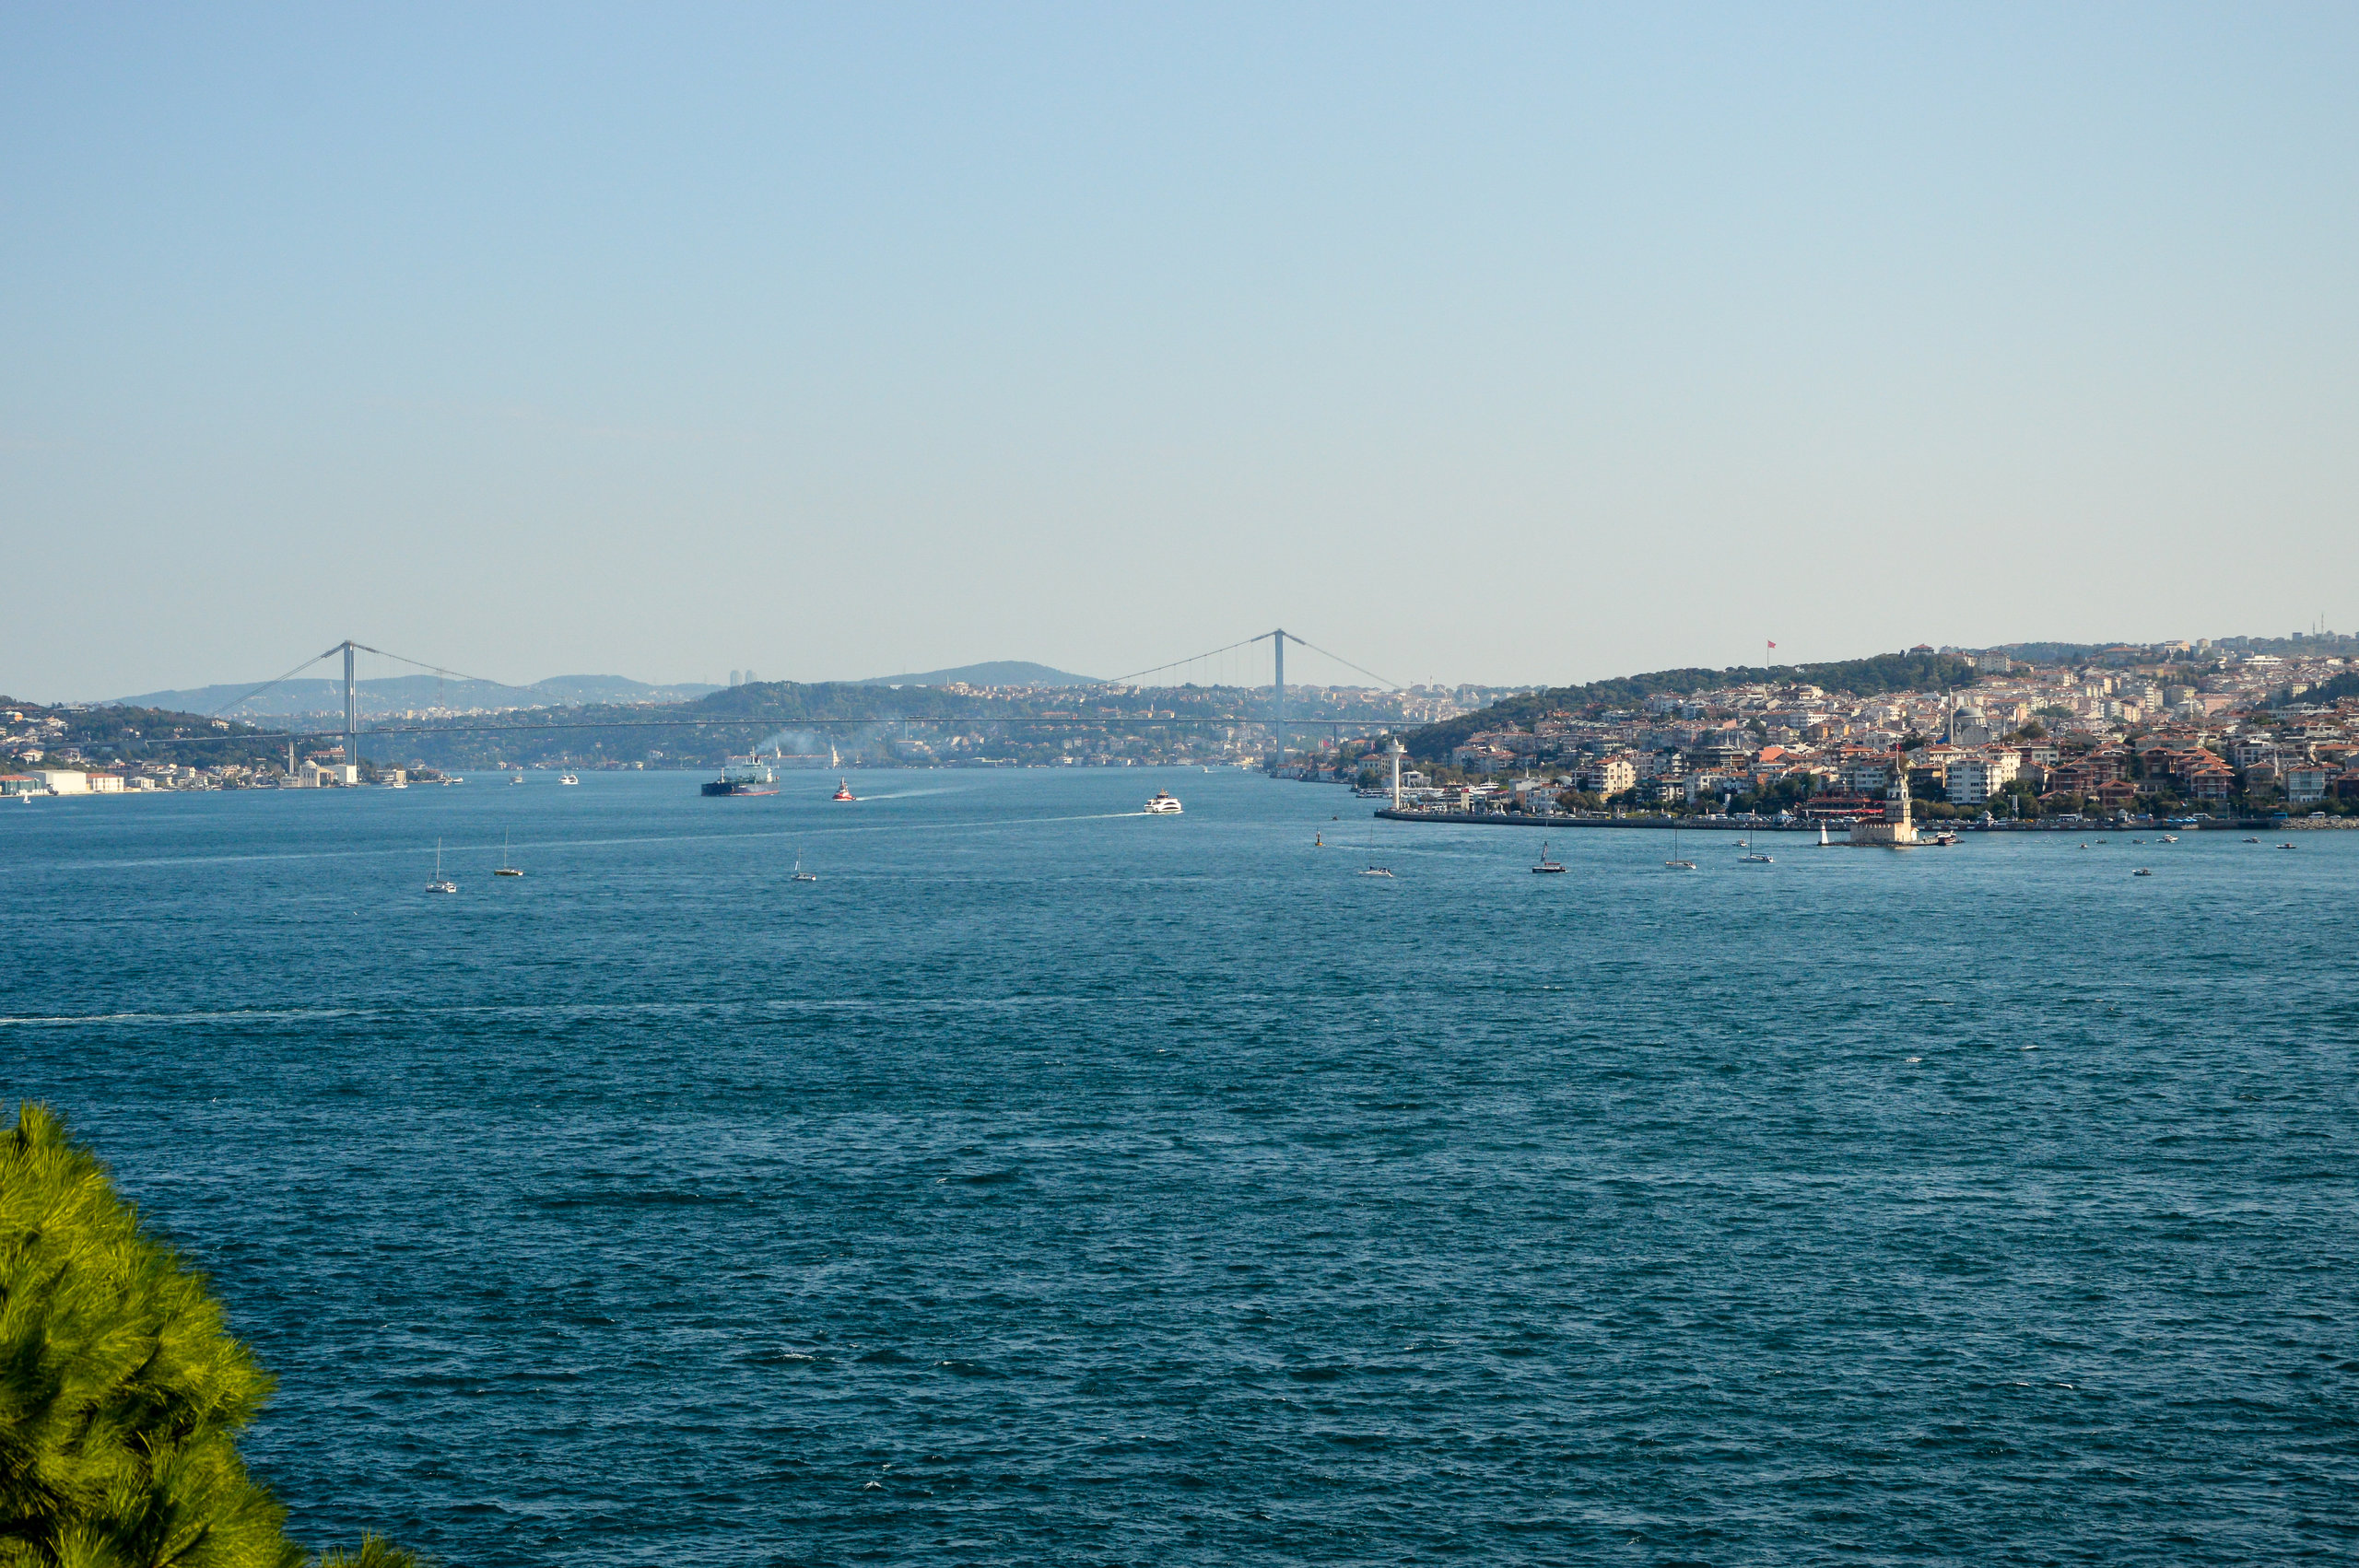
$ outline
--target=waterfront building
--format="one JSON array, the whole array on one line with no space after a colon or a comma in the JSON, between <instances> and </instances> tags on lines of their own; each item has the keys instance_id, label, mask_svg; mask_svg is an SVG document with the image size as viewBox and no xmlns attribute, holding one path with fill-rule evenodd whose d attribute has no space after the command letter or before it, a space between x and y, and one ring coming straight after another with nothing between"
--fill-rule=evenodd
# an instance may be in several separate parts
<instances>
[{"instance_id":1,"label":"waterfront building","mask_svg":"<svg viewBox=\"0 0 2359 1568\"><path fill-rule=\"evenodd\" d=\"M2002 789L2006 779L2000 776L2001 764L1992 757L1978 755L1959 758L1949 765L1943 775L1947 798L1952 804L1977 805L1985 803L1992 794ZM2016 760L2011 753L2006 755L2009 762Z\"/></svg>"},{"instance_id":2,"label":"waterfront building","mask_svg":"<svg viewBox=\"0 0 2359 1568\"><path fill-rule=\"evenodd\" d=\"M1637 780L1637 769L1627 758L1613 756L1595 759L1582 766L1576 777L1576 786L1579 790L1604 798L1618 794L1635 788Z\"/></svg>"}]
</instances>

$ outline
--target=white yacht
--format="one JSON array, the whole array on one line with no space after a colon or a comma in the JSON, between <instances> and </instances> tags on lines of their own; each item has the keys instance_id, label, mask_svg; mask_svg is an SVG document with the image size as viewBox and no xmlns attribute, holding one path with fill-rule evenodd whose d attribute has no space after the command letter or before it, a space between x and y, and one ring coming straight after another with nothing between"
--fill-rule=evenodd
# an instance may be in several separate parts
<instances>
[{"instance_id":1,"label":"white yacht","mask_svg":"<svg viewBox=\"0 0 2359 1568\"><path fill-rule=\"evenodd\" d=\"M1181 802L1167 791L1158 790L1155 795L1144 803L1143 810L1148 814L1180 814L1183 810Z\"/></svg>"}]
</instances>

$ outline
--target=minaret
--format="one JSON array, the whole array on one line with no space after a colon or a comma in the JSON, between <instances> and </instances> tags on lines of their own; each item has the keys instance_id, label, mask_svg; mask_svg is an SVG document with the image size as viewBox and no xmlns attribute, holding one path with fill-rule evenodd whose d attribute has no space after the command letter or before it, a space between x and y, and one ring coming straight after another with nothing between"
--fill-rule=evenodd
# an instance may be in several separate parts
<instances>
[{"instance_id":1,"label":"minaret","mask_svg":"<svg viewBox=\"0 0 2359 1568\"><path fill-rule=\"evenodd\" d=\"M1898 821L1901 825L1910 825L1912 821L1911 802L1907 777L1905 754L1896 752L1895 771L1900 806L1900 813ZM1906 838L1908 835L1903 834L1901 837Z\"/></svg>"}]
</instances>

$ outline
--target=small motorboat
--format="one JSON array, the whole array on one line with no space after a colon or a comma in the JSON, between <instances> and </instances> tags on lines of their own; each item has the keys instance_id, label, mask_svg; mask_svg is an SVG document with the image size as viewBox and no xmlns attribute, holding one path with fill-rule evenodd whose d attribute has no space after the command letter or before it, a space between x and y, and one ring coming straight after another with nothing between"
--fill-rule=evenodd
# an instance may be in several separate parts
<instances>
[{"instance_id":1,"label":"small motorboat","mask_svg":"<svg viewBox=\"0 0 2359 1568\"><path fill-rule=\"evenodd\" d=\"M1180 814L1183 810L1181 802L1167 791L1158 790L1155 795L1144 803L1143 810L1146 814Z\"/></svg>"},{"instance_id":2,"label":"small motorboat","mask_svg":"<svg viewBox=\"0 0 2359 1568\"><path fill-rule=\"evenodd\" d=\"M521 771L517 771L510 777L509 783L512 786L522 785L525 782L524 774Z\"/></svg>"},{"instance_id":3,"label":"small motorboat","mask_svg":"<svg viewBox=\"0 0 2359 1568\"><path fill-rule=\"evenodd\" d=\"M2180 841L2177 835L2165 835L2161 837L2160 842L2167 844L2174 844Z\"/></svg>"},{"instance_id":4,"label":"small motorboat","mask_svg":"<svg viewBox=\"0 0 2359 1568\"><path fill-rule=\"evenodd\" d=\"M1358 874L1367 877L1378 877L1391 879L1394 877L1393 872L1388 868L1370 864Z\"/></svg>"},{"instance_id":5,"label":"small motorboat","mask_svg":"<svg viewBox=\"0 0 2359 1568\"><path fill-rule=\"evenodd\" d=\"M2133 872L2132 875L2136 877L2149 877L2153 874L2150 869L2144 868L2139 868Z\"/></svg>"},{"instance_id":6,"label":"small motorboat","mask_svg":"<svg viewBox=\"0 0 2359 1568\"><path fill-rule=\"evenodd\" d=\"M1530 869L1535 874L1565 873L1567 870L1566 865L1549 858L1547 842L1543 841L1542 852L1537 863Z\"/></svg>"},{"instance_id":7,"label":"small motorboat","mask_svg":"<svg viewBox=\"0 0 2359 1568\"><path fill-rule=\"evenodd\" d=\"M577 776L569 771L561 775L557 782L561 785L579 785L579 779Z\"/></svg>"},{"instance_id":8,"label":"small motorboat","mask_svg":"<svg viewBox=\"0 0 2359 1568\"><path fill-rule=\"evenodd\" d=\"M2294 844L2289 841L2277 844L2274 848L2283 850L2291 850L2296 848Z\"/></svg>"},{"instance_id":9,"label":"small motorboat","mask_svg":"<svg viewBox=\"0 0 2359 1568\"><path fill-rule=\"evenodd\" d=\"M2242 841L2247 844L2258 845L2261 841L2256 837L2247 837Z\"/></svg>"},{"instance_id":10,"label":"small motorboat","mask_svg":"<svg viewBox=\"0 0 2359 1568\"><path fill-rule=\"evenodd\" d=\"M839 789L830 799L837 802L853 802L857 799L849 789L848 780L839 778Z\"/></svg>"}]
</instances>

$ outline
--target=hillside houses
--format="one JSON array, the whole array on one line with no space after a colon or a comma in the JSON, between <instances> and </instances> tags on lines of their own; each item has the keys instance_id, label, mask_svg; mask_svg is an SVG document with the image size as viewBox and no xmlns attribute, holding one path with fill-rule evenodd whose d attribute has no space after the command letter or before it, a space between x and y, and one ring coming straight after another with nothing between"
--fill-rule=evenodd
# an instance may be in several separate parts
<instances>
[{"instance_id":1,"label":"hillside houses","mask_svg":"<svg viewBox=\"0 0 2359 1568\"><path fill-rule=\"evenodd\" d=\"M1995 657L1975 684L1946 692L1901 692L1858 698L1813 685L1756 683L1649 697L1630 708L1558 712L1468 733L1449 754L1449 765L1468 775L1542 778L1569 802L1790 807L1813 799L1882 800L1893 787L1895 760L1904 761L1915 797L1966 815L2294 808L2359 813L2359 659L2252 655L2188 644L2156 649L2106 649L2104 662L2041 668ZM2355 679L2326 690L2327 703L2300 700L2349 674Z\"/></svg>"}]
</instances>

